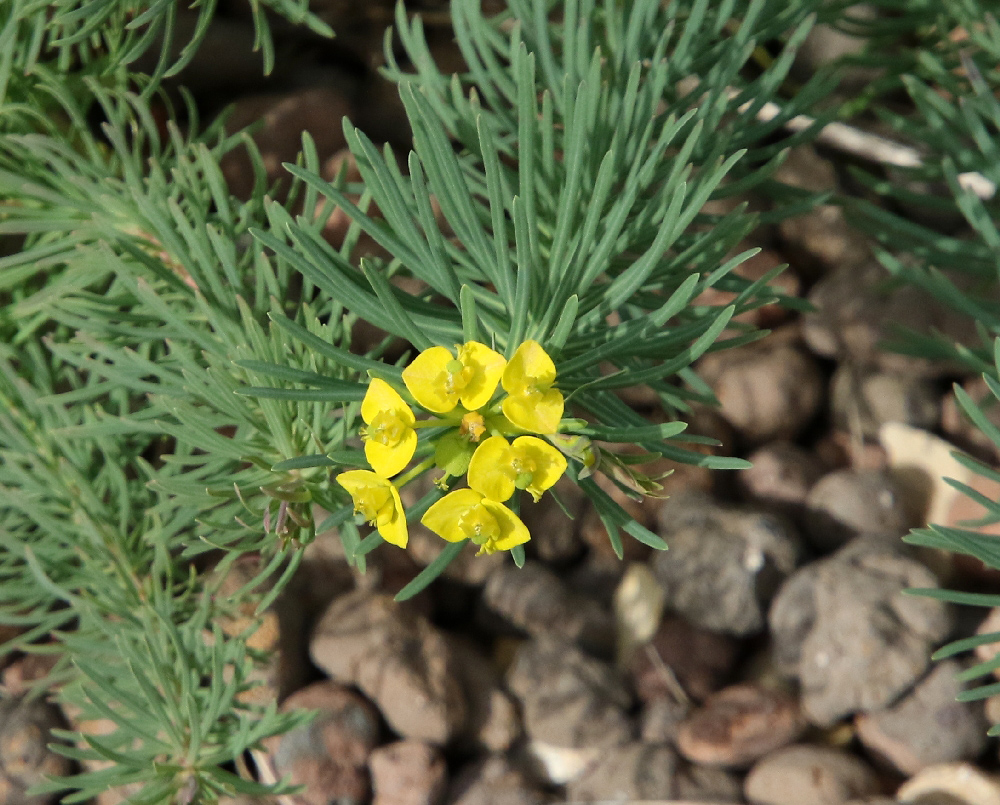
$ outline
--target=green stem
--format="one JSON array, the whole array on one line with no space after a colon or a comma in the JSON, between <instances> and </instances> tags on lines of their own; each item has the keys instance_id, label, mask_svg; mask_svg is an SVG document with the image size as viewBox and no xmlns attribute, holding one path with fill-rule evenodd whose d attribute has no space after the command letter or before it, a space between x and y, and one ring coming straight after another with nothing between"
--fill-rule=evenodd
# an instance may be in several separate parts
<instances>
[{"instance_id":1,"label":"green stem","mask_svg":"<svg viewBox=\"0 0 1000 805\"><path fill-rule=\"evenodd\" d=\"M434 465L434 457L429 457L415 466L410 470L394 482L397 489L404 487L408 483L413 480Z\"/></svg>"},{"instance_id":2,"label":"green stem","mask_svg":"<svg viewBox=\"0 0 1000 805\"><path fill-rule=\"evenodd\" d=\"M430 427L438 427L458 424L457 423L447 419L435 418L436 419L420 420L410 424L410 427L414 429Z\"/></svg>"}]
</instances>

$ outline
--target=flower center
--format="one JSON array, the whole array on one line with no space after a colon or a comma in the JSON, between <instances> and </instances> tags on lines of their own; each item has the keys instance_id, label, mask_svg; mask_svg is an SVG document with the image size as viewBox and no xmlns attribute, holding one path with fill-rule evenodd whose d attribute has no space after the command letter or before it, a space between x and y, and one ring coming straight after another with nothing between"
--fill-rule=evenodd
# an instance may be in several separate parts
<instances>
[{"instance_id":1,"label":"flower center","mask_svg":"<svg viewBox=\"0 0 1000 805\"><path fill-rule=\"evenodd\" d=\"M469 508L459 519L459 526L462 532L477 545L482 545L495 540L500 536L499 524L494 516L480 503Z\"/></svg>"},{"instance_id":2,"label":"flower center","mask_svg":"<svg viewBox=\"0 0 1000 805\"><path fill-rule=\"evenodd\" d=\"M446 366L446 375L444 385L447 392L453 394L460 394L468 385L471 381L475 373L474 367L466 366L460 359L456 358L451 360Z\"/></svg>"},{"instance_id":3,"label":"flower center","mask_svg":"<svg viewBox=\"0 0 1000 805\"><path fill-rule=\"evenodd\" d=\"M536 463L533 459L522 456L515 456L511 462L511 466L515 474L515 486L519 489L526 489L532 482L533 476L537 469Z\"/></svg>"},{"instance_id":4,"label":"flower center","mask_svg":"<svg viewBox=\"0 0 1000 805\"><path fill-rule=\"evenodd\" d=\"M483 416L477 412L473 411L465 414L462 418L459 430L460 434L465 437L471 442L475 443L480 441L481 436L485 433L485 422Z\"/></svg>"},{"instance_id":5,"label":"flower center","mask_svg":"<svg viewBox=\"0 0 1000 805\"><path fill-rule=\"evenodd\" d=\"M377 442L390 447L397 445L402 440L406 426L396 411L381 411L375 416L363 435L366 439Z\"/></svg>"},{"instance_id":6,"label":"flower center","mask_svg":"<svg viewBox=\"0 0 1000 805\"><path fill-rule=\"evenodd\" d=\"M389 488L378 486L373 486L358 490L354 500L356 512L362 515L367 523L372 526L385 525L393 516L393 502L391 492Z\"/></svg>"}]
</instances>

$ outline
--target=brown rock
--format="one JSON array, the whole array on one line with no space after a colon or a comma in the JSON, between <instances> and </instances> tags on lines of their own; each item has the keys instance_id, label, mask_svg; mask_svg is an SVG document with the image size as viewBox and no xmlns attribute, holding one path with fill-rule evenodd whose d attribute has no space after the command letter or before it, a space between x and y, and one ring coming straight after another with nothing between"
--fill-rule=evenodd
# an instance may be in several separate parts
<instances>
[{"instance_id":1,"label":"brown rock","mask_svg":"<svg viewBox=\"0 0 1000 805\"><path fill-rule=\"evenodd\" d=\"M831 386L831 407L835 426L873 439L878 437L881 426L887 422L899 422L923 429L935 429L941 416L940 393L935 384L926 379L903 373L882 371L860 368L844 362L834 373Z\"/></svg>"},{"instance_id":2,"label":"brown rock","mask_svg":"<svg viewBox=\"0 0 1000 805\"><path fill-rule=\"evenodd\" d=\"M0 700L0 802L11 805L39 805L55 801L56 795L26 795L27 790L51 777L65 776L73 770L69 759L52 751L48 745L57 741L51 730L65 728L66 724L57 708L43 700L14 696Z\"/></svg>"},{"instance_id":3,"label":"brown rock","mask_svg":"<svg viewBox=\"0 0 1000 805\"><path fill-rule=\"evenodd\" d=\"M680 761L675 777L675 801L670 805L690 805L696 802L708 805L720 805L724 803L743 803L741 779L726 769L707 767Z\"/></svg>"},{"instance_id":4,"label":"brown rock","mask_svg":"<svg viewBox=\"0 0 1000 805\"><path fill-rule=\"evenodd\" d=\"M781 582L795 567L799 551L798 539L785 521L776 515L745 509L719 506L706 495L688 493L665 500L660 512L660 533L671 549L654 556L652 563L654 573L665 591L667 606L701 627L740 636L756 633L764 627L768 603Z\"/></svg>"},{"instance_id":5,"label":"brown rock","mask_svg":"<svg viewBox=\"0 0 1000 805\"><path fill-rule=\"evenodd\" d=\"M239 131L258 121L264 125L251 135L260 152L269 186L281 180L287 191L291 178L282 166L284 162L294 163L301 148L301 139L304 132L310 132L322 162L346 145L341 120L351 114L351 107L344 93L332 87L315 87L282 94L265 94L246 96L236 102L225 124L229 132ZM220 167L232 193L243 200L249 199L254 188L250 157L242 146L223 156Z\"/></svg>"},{"instance_id":6,"label":"brown rock","mask_svg":"<svg viewBox=\"0 0 1000 805\"><path fill-rule=\"evenodd\" d=\"M507 675L508 687L521 702L525 729L530 738L556 747L579 748L603 748L626 742L632 737L633 729L628 713L632 700L623 679L614 668L585 654L568 642L547 637L532 639L519 649Z\"/></svg>"},{"instance_id":7,"label":"brown rock","mask_svg":"<svg viewBox=\"0 0 1000 805\"><path fill-rule=\"evenodd\" d=\"M463 730L456 740L457 745L470 749L484 749L494 752L508 750L521 733L521 724L517 705L510 694L501 687L500 675L494 665L469 642L449 635L449 641L458 677L463 689L468 711Z\"/></svg>"},{"instance_id":8,"label":"brown rock","mask_svg":"<svg viewBox=\"0 0 1000 805\"><path fill-rule=\"evenodd\" d=\"M849 360L856 365L874 365L887 370L936 377L952 372L956 368L947 362L898 354L884 349L882 343L892 339L896 329L901 327L922 333L941 332L947 338L963 344L978 344L973 322L912 285L890 286L888 272L878 263L870 262L862 266L845 266L830 273L814 286L808 298L817 310L803 316L802 335L811 350L820 356Z\"/></svg>"},{"instance_id":9,"label":"brown rock","mask_svg":"<svg viewBox=\"0 0 1000 805\"><path fill-rule=\"evenodd\" d=\"M763 756L794 741L803 732L805 725L795 697L750 683L725 688L708 698L702 706L691 713L680 726L677 737L677 749L688 759L699 764L740 768L749 765Z\"/></svg>"},{"instance_id":10,"label":"brown rock","mask_svg":"<svg viewBox=\"0 0 1000 805\"><path fill-rule=\"evenodd\" d=\"M811 745L796 745L779 750L765 757L752 768L745 782L744 792L748 800L755 805L840 805L852 798L878 793L878 783L874 772L859 759L841 750Z\"/></svg>"},{"instance_id":11,"label":"brown rock","mask_svg":"<svg viewBox=\"0 0 1000 805\"><path fill-rule=\"evenodd\" d=\"M783 254L787 257L796 273L810 281L841 266L857 266L869 258L870 250L864 239L846 220L840 206L825 204L818 206L806 213L782 220L778 225Z\"/></svg>"},{"instance_id":12,"label":"brown rock","mask_svg":"<svg viewBox=\"0 0 1000 805\"><path fill-rule=\"evenodd\" d=\"M699 373L711 386L719 401L722 413L745 442L755 444L775 440L793 439L815 416L822 398L824 382L816 360L802 348L779 339L735 348L710 354L699 362Z\"/></svg>"},{"instance_id":13,"label":"brown rock","mask_svg":"<svg viewBox=\"0 0 1000 805\"><path fill-rule=\"evenodd\" d=\"M368 760L374 794L372 805L436 805L442 798L447 786L447 776L445 762L439 750L422 742L407 740L393 743L376 749Z\"/></svg>"},{"instance_id":14,"label":"brown rock","mask_svg":"<svg viewBox=\"0 0 1000 805\"><path fill-rule=\"evenodd\" d=\"M957 677L962 667L952 660L936 665L927 676L906 695L887 709L857 716L855 722L858 736L866 748L876 757L887 760L904 775L911 775L932 764L975 758L985 745L987 727L980 707L955 700L962 689Z\"/></svg>"},{"instance_id":15,"label":"brown rock","mask_svg":"<svg viewBox=\"0 0 1000 805\"><path fill-rule=\"evenodd\" d=\"M737 475L737 481L746 496L760 502L782 507L798 507L804 504L809 491L822 475L825 468L814 454L790 442L772 442L755 450L748 458L753 466L749 469L740 471Z\"/></svg>"},{"instance_id":16,"label":"brown rock","mask_svg":"<svg viewBox=\"0 0 1000 805\"><path fill-rule=\"evenodd\" d=\"M490 609L533 636L551 635L572 641L596 653L609 654L614 646L614 619L612 614L591 598L574 593L563 584L557 575L538 562L526 562L522 569L512 565L501 566L488 578L483 595L483 601Z\"/></svg>"},{"instance_id":17,"label":"brown rock","mask_svg":"<svg viewBox=\"0 0 1000 805\"><path fill-rule=\"evenodd\" d=\"M666 800L673 796L675 787L674 777L677 761L676 753L667 746L634 742L610 748L601 754L600 758L579 778L567 786L567 800L575 802L602 802L611 801L628 802L638 800Z\"/></svg>"},{"instance_id":18,"label":"brown rock","mask_svg":"<svg viewBox=\"0 0 1000 805\"><path fill-rule=\"evenodd\" d=\"M274 779L289 777L293 784L306 786L295 798L302 805L325 805L332 797L343 803L365 803L369 793L369 779L366 764L369 755L377 743L379 732L379 716L374 707L365 699L343 686L331 681L316 682L294 694L282 704L282 711L314 710L318 713L311 723L264 741L270 757L261 760L270 763Z\"/></svg>"},{"instance_id":19,"label":"brown rock","mask_svg":"<svg viewBox=\"0 0 1000 805\"><path fill-rule=\"evenodd\" d=\"M841 546L853 537L863 532L904 535L913 527L920 525L919 512L908 494L908 485L890 471L871 471L846 469L829 473L815 484L807 497L806 504L808 508L805 536L820 550L829 551Z\"/></svg>"},{"instance_id":20,"label":"brown rock","mask_svg":"<svg viewBox=\"0 0 1000 805\"><path fill-rule=\"evenodd\" d=\"M655 635L647 645L638 649L630 666L630 672L638 697L647 702L675 693L674 686L679 684L685 695L700 701L717 690L730 672L739 652L739 643L731 637L696 626L678 615L667 615L663 619Z\"/></svg>"},{"instance_id":21,"label":"brown rock","mask_svg":"<svg viewBox=\"0 0 1000 805\"><path fill-rule=\"evenodd\" d=\"M690 701L669 696L661 696L644 704L640 717L640 735L643 742L649 744L674 744L680 725L691 710L692 705Z\"/></svg>"},{"instance_id":22,"label":"brown rock","mask_svg":"<svg viewBox=\"0 0 1000 805\"><path fill-rule=\"evenodd\" d=\"M555 485L554 490L575 519L569 519L551 495L545 495L536 505L529 500L522 503L520 517L528 528L531 535L530 543L526 546L530 554L545 562L566 562L576 558L584 551L584 544L579 535L577 526L586 504L586 497L579 486L564 476Z\"/></svg>"},{"instance_id":23,"label":"brown rock","mask_svg":"<svg viewBox=\"0 0 1000 805\"><path fill-rule=\"evenodd\" d=\"M887 706L924 674L931 650L950 632L952 614L945 604L931 598L901 595L903 588L937 588L937 580L925 566L883 542L858 538L830 557L805 566L787 580L773 601L769 616L776 667L800 680L803 709L812 723L827 727L848 713L874 711Z\"/></svg>"},{"instance_id":24,"label":"brown rock","mask_svg":"<svg viewBox=\"0 0 1000 805\"><path fill-rule=\"evenodd\" d=\"M455 779L449 791L447 799L448 805L543 805L551 800L542 791L539 785L532 781L525 772L511 765L507 759L499 755L492 755L479 762L467 766Z\"/></svg>"},{"instance_id":25,"label":"brown rock","mask_svg":"<svg viewBox=\"0 0 1000 805\"><path fill-rule=\"evenodd\" d=\"M979 625L976 630L976 635L997 634L996 642L989 643L975 647L975 657L981 662L988 662L994 659L1000 651L1000 607L993 607L987 616ZM993 674L1000 679L1000 669L995 669Z\"/></svg>"},{"instance_id":26,"label":"brown rock","mask_svg":"<svg viewBox=\"0 0 1000 805\"><path fill-rule=\"evenodd\" d=\"M441 744L445 743L461 729L466 716L466 704L454 670L454 663L446 640L428 621L386 595L357 591L334 600L314 630L310 651L314 662L335 680L356 685L375 702L391 727L401 736Z\"/></svg>"},{"instance_id":27,"label":"brown rock","mask_svg":"<svg viewBox=\"0 0 1000 805\"><path fill-rule=\"evenodd\" d=\"M1000 805L1000 777L986 772L968 763L943 763L925 768L903 784L897 792L897 800L905 805Z\"/></svg>"}]
</instances>

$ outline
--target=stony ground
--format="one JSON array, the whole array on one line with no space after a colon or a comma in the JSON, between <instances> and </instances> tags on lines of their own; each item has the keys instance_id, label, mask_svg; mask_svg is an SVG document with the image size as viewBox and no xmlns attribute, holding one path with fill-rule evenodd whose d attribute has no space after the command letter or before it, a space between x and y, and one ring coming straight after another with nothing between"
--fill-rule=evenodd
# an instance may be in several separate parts
<instances>
[{"instance_id":1,"label":"stony ground","mask_svg":"<svg viewBox=\"0 0 1000 805\"><path fill-rule=\"evenodd\" d=\"M957 675L967 660L928 661L933 649L958 636L1000 629L1000 612L965 610L901 593L906 588L944 585L973 591L997 586L997 575L971 563L906 547L900 537L929 519L952 523L974 515L936 475L963 471L946 456L949 442L996 464L997 457L958 416L948 390L954 381L981 395L982 386L953 367L884 353L876 348L890 321L962 335L965 324L912 289L886 290L884 273L835 207L761 230L749 244L764 250L741 270L753 277L782 262L791 267L777 282L786 293L810 299L816 311L803 316L768 307L753 316L775 333L763 343L704 358L698 368L718 394L722 408L697 410L690 430L720 439L719 453L750 457L753 470L722 475L679 465L665 483L670 499L622 503L671 545L662 555L631 541L621 562L612 554L597 517L569 487L564 492L577 517L571 522L544 500L525 515L533 534L525 567L518 571L506 556L460 556L443 579L407 604L391 597L442 549L440 539L416 527L407 553L383 545L362 577L347 566L336 534L322 534L309 549L301 572L256 636L275 655L260 695L321 712L311 727L275 740L246 764L263 781L289 775L307 787L282 805L516 805L568 801L753 803L757 805L993 805L1000 802L997 744L985 738L988 723L1000 722L1000 698L959 705ZM377 139L406 145L406 122L390 88L372 73L388 16L381 4L331 3L328 12L340 37L334 50L310 41L262 88L256 63L226 62L248 35L247 20L231 14L211 33L220 64L195 63L183 77L208 105L236 100L233 126L264 118L258 140L276 177L282 161L293 160L303 128L312 132L331 177L345 159L339 121L345 113ZM41 774L66 768L42 747L46 731L72 715L12 697L0 713L0 802L28 802L20 792ZM811 189L840 189L836 155L800 148L782 170L782 180ZM458 64L438 3L429 8L432 45L443 64ZM12 693L44 670L37 658L25 658L4 669L3 684ZM226 171L235 192L248 192L245 167L234 157ZM628 400L649 415L650 397L637 388ZM343 236L344 221L335 217L327 230L332 242Z\"/></svg>"}]
</instances>

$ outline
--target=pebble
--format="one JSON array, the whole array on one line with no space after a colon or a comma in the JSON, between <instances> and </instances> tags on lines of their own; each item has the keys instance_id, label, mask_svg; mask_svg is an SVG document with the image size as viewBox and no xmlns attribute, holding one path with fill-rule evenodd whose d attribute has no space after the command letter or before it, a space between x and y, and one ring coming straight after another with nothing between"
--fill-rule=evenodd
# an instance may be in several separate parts
<instances>
[{"instance_id":1,"label":"pebble","mask_svg":"<svg viewBox=\"0 0 1000 805\"><path fill-rule=\"evenodd\" d=\"M968 763L956 762L932 765L922 770L902 785L896 793L897 801L906 805L1000 805L1000 777L985 772Z\"/></svg>"},{"instance_id":2,"label":"pebble","mask_svg":"<svg viewBox=\"0 0 1000 805\"><path fill-rule=\"evenodd\" d=\"M585 493L574 483L564 476L556 483L554 490L574 519L569 519L551 495L546 495L537 504L527 501L522 504L520 516L531 534L531 539L526 548L529 554L544 562L559 563L571 562L582 554L585 547L578 531L577 524L588 508Z\"/></svg>"},{"instance_id":3,"label":"pebble","mask_svg":"<svg viewBox=\"0 0 1000 805\"><path fill-rule=\"evenodd\" d=\"M709 354L699 362L698 372L712 388L720 404L720 411L743 441L750 444L758 444L774 440L793 440L815 416L823 396L824 382L817 362L806 350L777 336L765 341Z\"/></svg>"},{"instance_id":4,"label":"pebble","mask_svg":"<svg viewBox=\"0 0 1000 805\"><path fill-rule=\"evenodd\" d=\"M738 776L724 769L708 767L688 763L680 760L675 776L675 795L677 802L670 805L683 805L696 802L717 805L721 803L743 803L742 782Z\"/></svg>"},{"instance_id":5,"label":"pebble","mask_svg":"<svg viewBox=\"0 0 1000 805\"><path fill-rule=\"evenodd\" d=\"M29 698L22 696L13 696L0 699L0 801L6 805L42 805L56 800L58 795L27 795L26 790L50 777L65 776L71 772L72 765L69 759L52 751L48 746L57 740L52 734L52 729L64 729L66 724L58 708L39 698Z\"/></svg>"},{"instance_id":6,"label":"pebble","mask_svg":"<svg viewBox=\"0 0 1000 805\"><path fill-rule=\"evenodd\" d=\"M498 670L472 643L457 636L449 635L450 649L455 660L455 665L468 707L466 720L462 730L454 742L464 750L485 750L497 752L509 749L521 733L520 717L517 704L509 693L502 688Z\"/></svg>"},{"instance_id":7,"label":"pebble","mask_svg":"<svg viewBox=\"0 0 1000 805\"><path fill-rule=\"evenodd\" d=\"M237 99L226 122L227 132L239 131L260 120L263 125L251 135L258 148L265 170L268 187L281 180L286 194L292 178L283 167L284 162L294 163L302 147L302 134L309 131L315 143L321 163L346 146L341 120L353 112L346 95L334 87L342 85L344 81L335 81L326 86L305 88L285 93L271 93L248 95ZM219 164L232 194L243 200L249 199L253 192L254 180L250 158L245 148L239 147L226 153Z\"/></svg>"},{"instance_id":8,"label":"pebble","mask_svg":"<svg viewBox=\"0 0 1000 805\"><path fill-rule=\"evenodd\" d=\"M867 259L870 252L864 240L848 224L840 206L828 204L818 206L804 214L783 219L778 225L782 253L789 261L794 272L808 280L813 280L840 266L855 266ZM818 155L812 145L802 145L791 149L786 159L776 172L775 177L778 181L803 189L820 192L837 189L836 172L831 162Z\"/></svg>"},{"instance_id":9,"label":"pebble","mask_svg":"<svg viewBox=\"0 0 1000 805\"><path fill-rule=\"evenodd\" d=\"M847 714L882 710L912 686L927 668L931 651L949 634L952 620L948 605L934 599L900 594L907 588L937 588L937 580L925 566L880 541L857 538L828 558L807 565L789 578L775 598L769 614L775 666L781 671L800 680L803 710L810 722L828 727Z\"/></svg>"},{"instance_id":10,"label":"pebble","mask_svg":"<svg viewBox=\"0 0 1000 805\"><path fill-rule=\"evenodd\" d=\"M888 422L898 422L925 429L935 429L941 417L941 394L936 384L924 378L905 373L881 371L857 367L845 362L836 370L832 379L830 403L834 425L849 432L873 439L878 437L881 426Z\"/></svg>"},{"instance_id":11,"label":"pebble","mask_svg":"<svg viewBox=\"0 0 1000 805\"><path fill-rule=\"evenodd\" d=\"M507 758L501 755L491 755L478 762L471 764L462 770L453 781L447 796L447 805L543 805L551 801L542 790L523 770L513 766Z\"/></svg>"},{"instance_id":12,"label":"pebble","mask_svg":"<svg viewBox=\"0 0 1000 805\"><path fill-rule=\"evenodd\" d=\"M521 569L509 563L496 569L487 580L483 593L483 601L488 609L500 615L513 625L533 636L551 635L573 641L585 649L603 656L610 656L615 646L615 623L613 613L590 597L571 591L558 575L539 562L528 561Z\"/></svg>"},{"instance_id":13,"label":"pebble","mask_svg":"<svg viewBox=\"0 0 1000 805\"><path fill-rule=\"evenodd\" d=\"M745 781L744 790L746 798L755 805L841 805L850 799L878 793L878 782L874 771L858 758L842 750L812 745L795 745L767 755L752 768Z\"/></svg>"},{"instance_id":14,"label":"pebble","mask_svg":"<svg viewBox=\"0 0 1000 805\"><path fill-rule=\"evenodd\" d=\"M466 716L466 704L446 639L427 619L415 613L406 603L400 605L387 595L359 590L334 599L315 628L310 646L310 653L315 664L338 682L355 685L375 703L392 729L403 737L439 744L445 744L462 729Z\"/></svg>"},{"instance_id":15,"label":"pebble","mask_svg":"<svg viewBox=\"0 0 1000 805\"><path fill-rule=\"evenodd\" d=\"M690 701L686 699L679 699L672 696L661 696L644 704L640 716L640 735L643 742L650 743L674 743L681 724L690 711L692 706Z\"/></svg>"},{"instance_id":16,"label":"pebble","mask_svg":"<svg viewBox=\"0 0 1000 805\"><path fill-rule=\"evenodd\" d=\"M836 549L863 531L903 537L911 528L921 524L918 503L903 480L890 471L842 469L826 474L814 485L806 499L807 510L805 536L817 549L826 552Z\"/></svg>"},{"instance_id":17,"label":"pebble","mask_svg":"<svg viewBox=\"0 0 1000 805\"><path fill-rule=\"evenodd\" d=\"M974 322L967 316L959 314L912 285L901 285L888 290L890 275L879 263L871 260L863 265L843 265L822 278L812 289L808 296L815 309L802 317L802 336L811 350L819 356L848 361L856 365L871 365L887 370L938 378L955 370L950 362L899 354L880 348L886 340L892 340L896 328L905 328L922 333L938 330L947 340L970 345L978 343Z\"/></svg>"},{"instance_id":18,"label":"pebble","mask_svg":"<svg viewBox=\"0 0 1000 805\"><path fill-rule=\"evenodd\" d=\"M979 703L963 703L955 700L962 688L957 678L962 669L956 661L945 661L934 666L928 675L903 697L889 708L855 717L855 725L858 737L867 750L875 757L886 760L904 775L911 775L932 764L976 758L985 745L987 726Z\"/></svg>"},{"instance_id":19,"label":"pebble","mask_svg":"<svg viewBox=\"0 0 1000 805\"><path fill-rule=\"evenodd\" d=\"M306 787L297 796L298 802L323 805L332 798L345 805L366 803L369 793L369 775L365 764L379 737L379 715L370 702L348 688L331 681L320 681L297 691L282 704L282 711L313 710L319 711L311 723L265 741L275 780L288 776L292 783Z\"/></svg>"},{"instance_id":20,"label":"pebble","mask_svg":"<svg viewBox=\"0 0 1000 805\"><path fill-rule=\"evenodd\" d=\"M521 703L525 731L530 739L545 748L599 751L628 741L633 737L634 727L628 713L632 705L632 697L622 675L611 666L587 655L567 641L545 637L532 639L519 648L506 676L509 689Z\"/></svg>"},{"instance_id":21,"label":"pebble","mask_svg":"<svg viewBox=\"0 0 1000 805\"><path fill-rule=\"evenodd\" d=\"M758 448L747 457L753 466L736 474L737 482L744 495L756 502L771 505L783 510L797 511L803 505L810 490L823 474L823 465L818 462L814 454L793 443L785 441L775 441Z\"/></svg>"},{"instance_id":22,"label":"pebble","mask_svg":"<svg viewBox=\"0 0 1000 805\"><path fill-rule=\"evenodd\" d=\"M685 696L700 701L716 691L732 671L740 651L740 643L733 637L696 626L681 616L669 614L663 618L657 631L649 643L637 649L628 667L638 698L647 703L675 693L675 688L679 685Z\"/></svg>"},{"instance_id":23,"label":"pebble","mask_svg":"<svg viewBox=\"0 0 1000 805\"><path fill-rule=\"evenodd\" d=\"M613 605L617 638L616 661L620 667L628 667L637 651L646 646L658 630L663 617L665 594L648 565L634 562L629 564L614 594Z\"/></svg>"},{"instance_id":24,"label":"pebble","mask_svg":"<svg viewBox=\"0 0 1000 805\"><path fill-rule=\"evenodd\" d=\"M746 767L770 752L792 743L801 735L805 727L797 699L788 694L751 683L745 683L726 688L710 696L703 705L689 714L679 727L676 743L681 754L689 760L699 764L732 768Z\"/></svg>"},{"instance_id":25,"label":"pebble","mask_svg":"<svg viewBox=\"0 0 1000 805\"><path fill-rule=\"evenodd\" d=\"M664 800L674 796L677 755L669 746L632 742L607 749L580 777L570 782L567 788L567 800L573 802L591 802L612 801L627 802L637 800Z\"/></svg>"},{"instance_id":26,"label":"pebble","mask_svg":"<svg viewBox=\"0 0 1000 805\"><path fill-rule=\"evenodd\" d=\"M839 89L843 92L857 92L875 80L884 76L886 70L870 66L861 66L852 62L850 57L857 56L866 50L870 42L865 36L855 36L832 23L818 23L812 27L796 54L791 73L799 80L806 81L821 70L828 69L834 63L838 63ZM879 12L873 3L854 3L846 10L852 20L874 21L879 17Z\"/></svg>"},{"instance_id":27,"label":"pebble","mask_svg":"<svg viewBox=\"0 0 1000 805\"><path fill-rule=\"evenodd\" d=\"M368 761L374 795L371 805L435 805L441 801L447 787L447 773L444 759L439 750L423 742L403 740L380 747L372 752Z\"/></svg>"},{"instance_id":28,"label":"pebble","mask_svg":"<svg viewBox=\"0 0 1000 805\"><path fill-rule=\"evenodd\" d=\"M666 594L666 605L699 627L739 636L755 634L763 629L768 605L775 591L796 566L799 550L798 541L789 524L776 515L743 508L725 508L699 492L676 495L664 503L660 512L660 533L670 546L670 550L653 556L652 567Z\"/></svg>"},{"instance_id":29,"label":"pebble","mask_svg":"<svg viewBox=\"0 0 1000 805\"><path fill-rule=\"evenodd\" d=\"M1000 633L1000 607L993 607L975 630L977 635ZM1000 651L1000 641L977 646L974 651L976 659L980 662L988 662L993 660ZM1000 678L1000 668L993 670L994 676Z\"/></svg>"}]
</instances>

